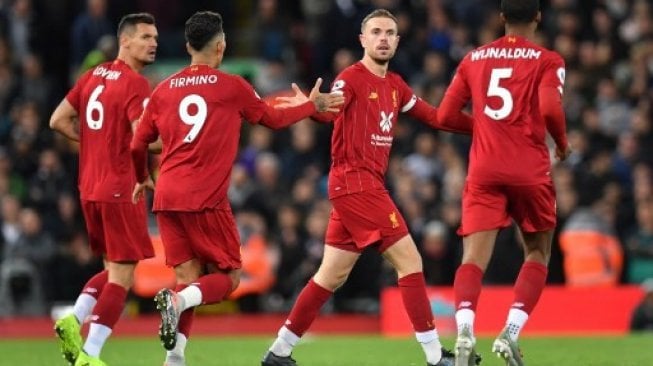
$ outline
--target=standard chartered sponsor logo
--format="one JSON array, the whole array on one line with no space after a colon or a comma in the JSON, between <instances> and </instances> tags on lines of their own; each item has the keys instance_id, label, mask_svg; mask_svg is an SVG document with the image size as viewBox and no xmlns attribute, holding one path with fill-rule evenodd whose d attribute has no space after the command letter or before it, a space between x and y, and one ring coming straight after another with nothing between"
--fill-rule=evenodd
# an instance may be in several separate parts
<instances>
[{"instance_id":1,"label":"standard chartered sponsor logo","mask_svg":"<svg viewBox=\"0 0 653 366\"><path fill-rule=\"evenodd\" d=\"M393 138L393 136L385 136L376 134L372 134L371 137L371 144L374 146L392 147Z\"/></svg>"}]
</instances>

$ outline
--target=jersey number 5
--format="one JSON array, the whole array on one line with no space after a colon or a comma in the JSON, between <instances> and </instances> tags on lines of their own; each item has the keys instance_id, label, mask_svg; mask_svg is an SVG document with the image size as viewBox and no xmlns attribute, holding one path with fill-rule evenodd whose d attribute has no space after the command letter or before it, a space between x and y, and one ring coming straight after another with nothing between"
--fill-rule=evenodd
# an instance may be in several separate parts
<instances>
[{"instance_id":1,"label":"jersey number 5","mask_svg":"<svg viewBox=\"0 0 653 366\"><path fill-rule=\"evenodd\" d=\"M502 101L502 106L498 109L494 109L486 104L484 112L487 116L495 120L501 120L509 116L513 109L513 97L509 90L499 85L502 78L503 79L509 78L512 76L513 68L497 68L492 70L487 93L487 97L499 97Z\"/></svg>"},{"instance_id":2,"label":"jersey number 5","mask_svg":"<svg viewBox=\"0 0 653 366\"><path fill-rule=\"evenodd\" d=\"M193 126L183 140L186 143L190 143L194 141L205 123L207 115L207 105L204 98L196 94L190 94L182 99L178 107L179 116L183 123ZM192 105L197 111L192 115L188 112Z\"/></svg>"}]
</instances>

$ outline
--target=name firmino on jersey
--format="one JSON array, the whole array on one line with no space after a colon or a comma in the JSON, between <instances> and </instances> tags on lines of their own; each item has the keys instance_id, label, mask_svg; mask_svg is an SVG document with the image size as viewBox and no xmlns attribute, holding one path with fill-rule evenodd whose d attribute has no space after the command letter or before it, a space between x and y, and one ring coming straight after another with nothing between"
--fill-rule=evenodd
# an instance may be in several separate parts
<instances>
[{"instance_id":1,"label":"name firmino on jersey","mask_svg":"<svg viewBox=\"0 0 653 366\"><path fill-rule=\"evenodd\" d=\"M169 81L169 87L172 88L190 86L206 84L217 84L217 75L195 75L191 76L184 77L174 78Z\"/></svg>"},{"instance_id":2,"label":"name firmino on jersey","mask_svg":"<svg viewBox=\"0 0 653 366\"><path fill-rule=\"evenodd\" d=\"M542 51L529 48L498 48L491 47L472 51L471 56L471 61L476 61L490 58L499 59L539 59L541 55Z\"/></svg>"}]
</instances>

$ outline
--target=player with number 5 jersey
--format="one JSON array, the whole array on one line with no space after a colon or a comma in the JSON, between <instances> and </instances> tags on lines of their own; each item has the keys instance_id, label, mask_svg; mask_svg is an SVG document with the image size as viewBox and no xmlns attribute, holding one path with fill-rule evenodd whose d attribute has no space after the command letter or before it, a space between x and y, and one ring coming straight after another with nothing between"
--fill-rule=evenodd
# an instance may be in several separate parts
<instances>
[{"instance_id":1,"label":"player with number 5 jersey","mask_svg":"<svg viewBox=\"0 0 653 366\"><path fill-rule=\"evenodd\" d=\"M555 142L555 156L562 161L571 153L566 136L562 96L565 73L564 61L558 54L534 43L535 31L541 18L538 0L502 0L501 5L501 17L505 24L505 36L471 51L462 60L440 106L437 118L445 123L458 115L463 107L471 101L474 121L468 173L463 193L462 222L458 233L463 236L463 261L455 274L454 286L458 335L455 348L457 366L466 365L475 354L474 319L484 273L490 260L498 231L514 222L520 227L523 239L525 259L514 286L514 299L508 314L504 330L494 342L492 350L505 360L507 365L516 366L523 365L521 353L517 345L518 336L539 299L545 285L552 238L556 223L555 193L550 173L551 165L546 139L547 130Z\"/></svg>"},{"instance_id":2,"label":"player with number 5 jersey","mask_svg":"<svg viewBox=\"0 0 653 366\"><path fill-rule=\"evenodd\" d=\"M343 102L343 96L319 93L320 79L308 99L293 85L298 96L286 98L275 110L258 97L251 85L239 76L228 74L216 69L222 61L226 45L221 16L216 12L197 12L187 20L185 30L187 49L191 56L191 64L162 82L156 87L142 117L131 147L133 161L136 167L135 177L140 183L134 191L133 200L138 201L147 180L145 153L146 147L160 136L163 148L158 179L154 196L154 207L166 255L167 264L175 268L177 279L177 290L163 289L155 297L156 306L161 311L162 321L159 336L167 352L165 364L169 366L185 365L184 349L189 336L194 306L220 302L239 285L241 262L239 236L227 196L232 167L237 154L242 120L276 129L286 127L319 111L338 111L335 107Z\"/></svg>"},{"instance_id":3,"label":"player with number 5 jersey","mask_svg":"<svg viewBox=\"0 0 653 366\"><path fill-rule=\"evenodd\" d=\"M147 228L147 212L144 204L135 205L131 204L131 194L136 182L129 149L134 126L141 114L150 92L149 83L139 72L154 61L157 45L157 32L152 15L145 13L125 15L117 28L120 47L116 60L99 65L82 75L54 112L50 121L51 127L72 140L80 142L79 183L81 203L89 238L89 243L95 254L105 256L107 270L93 277L85 286L74 307L74 316L65 317L57 322L55 329L62 342L62 354L71 363L90 365L102 365L99 355L101 347L110 334L122 311L127 294L133 282L133 274L137 261L154 256L154 252ZM79 326L89 315L93 315L87 341L81 353Z\"/></svg>"}]
</instances>

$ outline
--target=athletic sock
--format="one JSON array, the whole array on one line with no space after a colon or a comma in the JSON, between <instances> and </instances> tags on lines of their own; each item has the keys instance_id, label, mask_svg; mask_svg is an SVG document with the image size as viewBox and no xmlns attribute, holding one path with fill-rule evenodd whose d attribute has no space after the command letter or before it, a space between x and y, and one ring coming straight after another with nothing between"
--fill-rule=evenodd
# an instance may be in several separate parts
<instances>
[{"instance_id":1,"label":"athletic sock","mask_svg":"<svg viewBox=\"0 0 653 366\"><path fill-rule=\"evenodd\" d=\"M319 313L321 308L331 296L333 292L326 289L317 284L311 279L302 290L297 299L285 323L286 328L298 337L301 337L309 328Z\"/></svg>"},{"instance_id":2,"label":"athletic sock","mask_svg":"<svg viewBox=\"0 0 653 366\"><path fill-rule=\"evenodd\" d=\"M273 343L269 350L276 355L282 357L287 357L291 354L293 349L301 338L284 326L282 326L278 332L278 336Z\"/></svg>"},{"instance_id":3,"label":"athletic sock","mask_svg":"<svg viewBox=\"0 0 653 366\"><path fill-rule=\"evenodd\" d=\"M92 312L97 300L101 294L104 287L108 281L108 271L105 270L98 273L88 280L79 296L77 298L73 308L73 314L81 325L84 322Z\"/></svg>"},{"instance_id":4,"label":"athletic sock","mask_svg":"<svg viewBox=\"0 0 653 366\"><path fill-rule=\"evenodd\" d=\"M87 339L84 346L84 351L91 356L98 357L102 348L108 337L109 337L123 310L127 294L127 290L123 287L114 283L109 282L105 285L101 294L93 311L92 320Z\"/></svg>"},{"instance_id":5,"label":"athletic sock","mask_svg":"<svg viewBox=\"0 0 653 366\"><path fill-rule=\"evenodd\" d=\"M520 332L538 301L545 286L548 270L546 266L540 263L532 261L528 261L523 264L520 271L514 286L514 301L509 312L508 318L506 322L511 339L517 340Z\"/></svg>"},{"instance_id":6,"label":"athletic sock","mask_svg":"<svg viewBox=\"0 0 653 366\"><path fill-rule=\"evenodd\" d=\"M178 324L178 333L183 334L187 340L190 336L190 333L192 326L194 318L194 307L185 310L181 313ZM179 284L174 290L178 292L189 286L184 284Z\"/></svg>"},{"instance_id":7,"label":"athletic sock","mask_svg":"<svg viewBox=\"0 0 653 366\"><path fill-rule=\"evenodd\" d=\"M434 320L429 301L427 296L424 277L422 272L419 272L410 274L399 279L398 283L404 306L415 331L421 333L435 329Z\"/></svg>"},{"instance_id":8,"label":"athletic sock","mask_svg":"<svg viewBox=\"0 0 653 366\"><path fill-rule=\"evenodd\" d=\"M227 274L221 273L213 273L201 277L196 281L178 293L179 297L184 300L180 303L182 311L192 307L198 306L202 304L211 304L220 302L231 292L232 280Z\"/></svg>"},{"instance_id":9,"label":"athletic sock","mask_svg":"<svg viewBox=\"0 0 653 366\"><path fill-rule=\"evenodd\" d=\"M417 341L419 342L422 347L427 359L427 363L433 365L439 363L442 357L442 347L437 330L433 329L425 332L417 332L415 333Z\"/></svg>"}]
</instances>

